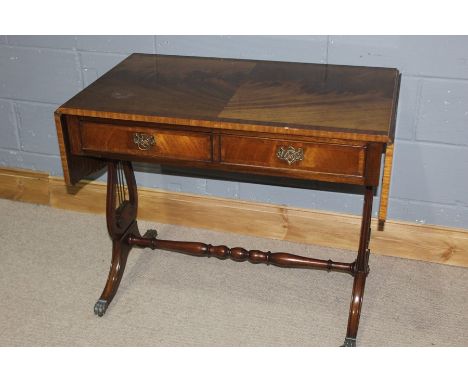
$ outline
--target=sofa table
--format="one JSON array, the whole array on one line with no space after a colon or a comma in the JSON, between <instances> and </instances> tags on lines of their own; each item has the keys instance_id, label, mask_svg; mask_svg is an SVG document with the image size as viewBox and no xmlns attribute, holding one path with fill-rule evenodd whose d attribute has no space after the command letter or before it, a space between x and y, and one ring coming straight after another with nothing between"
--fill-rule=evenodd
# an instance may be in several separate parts
<instances>
[{"instance_id":1,"label":"sofa table","mask_svg":"<svg viewBox=\"0 0 468 382\"><path fill-rule=\"evenodd\" d=\"M55 118L65 180L71 185L106 166L108 171L106 209L107 228L113 243L111 266L105 287L94 308L96 314L101 317L108 308L119 286L130 249L135 246L179 252L191 255L275 265L280 267L316 269L349 273L354 279L345 346L355 346L368 267L373 195L379 185L382 155L393 146L400 77L397 69L264 61L140 54L133 54L56 110ZM193 242L161 240L153 229L141 236L136 222L138 201L132 161L156 163L182 169L215 170L229 177L240 174L269 177L280 181L308 180L354 185L362 190L364 197L359 246L355 261L347 263L316 259L285 253L274 253ZM381 194L388 194L392 149L387 156ZM387 201L384 200L379 224L383 228Z\"/></svg>"}]
</instances>

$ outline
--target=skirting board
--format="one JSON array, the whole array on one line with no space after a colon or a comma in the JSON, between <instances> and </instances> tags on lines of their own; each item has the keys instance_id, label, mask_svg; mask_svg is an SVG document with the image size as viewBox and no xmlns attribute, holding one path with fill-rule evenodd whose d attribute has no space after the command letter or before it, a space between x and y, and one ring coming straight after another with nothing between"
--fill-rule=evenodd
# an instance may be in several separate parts
<instances>
[{"instance_id":1,"label":"skirting board","mask_svg":"<svg viewBox=\"0 0 468 382\"><path fill-rule=\"evenodd\" d=\"M352 250L357 251L361 218L357 216L302 209L268 204L173 192L140 187L138 191L139 199L139 219L228 232ZM445 227L415 224L398 221L387 221L383 232L377 230L377 219L373 219L373 228L370 245L372 254L391 256L457 266L468 267L468 230ZM66 186L64 179L37 172L12 169L0 168L0 197L15 200L48 205L56 208L93 213L105 213L106 184L100 182L82 182L76 186Z\"/></svg>"}]
</instances>

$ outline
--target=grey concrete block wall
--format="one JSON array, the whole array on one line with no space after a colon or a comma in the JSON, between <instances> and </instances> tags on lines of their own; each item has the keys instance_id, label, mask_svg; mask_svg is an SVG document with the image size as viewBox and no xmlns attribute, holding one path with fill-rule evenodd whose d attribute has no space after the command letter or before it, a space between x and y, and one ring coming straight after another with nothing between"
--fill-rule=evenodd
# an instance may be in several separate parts
<instances>
[{"instance_id":1,"label":"grey concrete block wall","mask_svg":"<svg viewBox=\"0 0 468 382\"><path fill-rule=\"evenodd\" d=\"M425 141L438 142L457 145L468 145L468 109L467 105L468 81L451 80L441 79L424 79L421 85L421 102L419 110L419 116L416 128L416 139L419 141Z\"/></svg>"},{"instance_id":2,"label":"grey concrete block wall","mask_svg":"<svg viewBox=\"0 0 468 382\"><path fill-rule=\"evenodd\" d=\"M8 44L12 46L34 47L43 48L52 48L59 49L72 50L76 48L77 44L76 42L77 38L74 36L31 36L21 35L19 36L8 36Z\"/></svg>"},{"instance_id":3,"label":"grey concrete block wall","mask_svg":"<svg viewBox=\"0 0 468 382\"><path fill-rule=\"evenodd\" d=\"M330 36L328 48L328 64L341 64L374 66L397 67L406 75L411 76L434 77L468 79L467 42L468 37L464 36Z\"/></svg>"},{"instance_id":4,"label":"grey concrete block wall","mask_svg":"<svg viewBox=\"0 0 468 382\"><path fill-rule=\"evenodd\" d=\"M84 87L91 83L132 52L210 56L356 65L396 67L403 73L397 123L395 157L392 186L390 191L389 218L429 224L468 228L468 96L468 37L464 36L0 36L0 165L45 171L57 176L62 173L52 113L54 109ZM302 189L160 174L157 166L138 166L137 181L141 185L177 191L209 195L358 214L361 210L362 197L358 195L306 190Z\"/></svg>"},{"instance_id":5,"label":"grey concrete block wall","mask_svg":"<svg viewBox=\"0 0 468 382\"><path fill-rule=\"evenodd\" d=\"M155 38L152 36L77 36L77 49L81 51L108 52L106 53L125 53L129 54L134 52L147 53L155 53Z\"/></svg>"},{"instance_id":6,"label":"grey concrete block wall","mask_svg":"<svg viewBox=\"0 0 468 382\"><path fill-rule=\"evenodd\" d=\"M57 107L53 105L35 103L31 103L23 101L17 101L15 105L16 113L16 117L18 125L18 131L20 143L20 150L28 152L60 156L59 149L56 137L56 132L55 125L51 123L51 116Z\"/></svg>"},{"instance_id":7,"label":"grey concrete block wall","mask_svg":"<svg viewBox=\"0 0 468 382\"><path fill-rule=\"evenodd\" d=\"M230 58L286 61L303 62L310 62L325 63L327 54L327 36L156 36L156 49L159 54L212 56Z\"/></svg>"},{"instance_id":8,"label":"grey concrete block wall","mask_svg":"<svg viewBox=\"0 0 468 382\"><path fill-rule=\"evenodd\" d=\"M18 132L14 107L13 103L9 101L4 100L0 100L0 124L1 122L0 137L1 147L7 149L13 149L18 150L20 146L19 141Z\"/></svg>"},{"instance_id":9,"label":"grey concrete block wall","mask_svg":"<svg viewBox=\"0 0 468 382\"><path fill-rule=\"evenodd\" d=\"M77 54L72 51L11 46L3 46L0 50L0 98L33 101L48 103L61 103L65 99L70 97L82 88L82 82L80 70L77 66Z\"/></svg>"},{"instance_id":10,"label":"grey concrete block wall","mask_svg":"<svg viewBox=\"0 0 468 382\"><path fill-rule=\"evenodd\" d=\"M83 85L86 87L97 79L101 76L111 68L123 60L128 55L116 54L103 53L89 52L79 52L78 54L79 56L80 68L82 72L83 81Z\"/></svg>"}]
</instances>

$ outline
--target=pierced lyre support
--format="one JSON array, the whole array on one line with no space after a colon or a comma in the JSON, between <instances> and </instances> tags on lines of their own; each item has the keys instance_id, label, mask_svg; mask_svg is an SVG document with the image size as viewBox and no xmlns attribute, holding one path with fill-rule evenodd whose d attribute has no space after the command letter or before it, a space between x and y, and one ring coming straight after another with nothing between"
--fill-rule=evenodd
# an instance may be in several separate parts
<instances>
[{"instance_id":1,"label":"pierced lyre support","mask_svg":"<svg viewBox=\"0 0 468 382\"><path fill-rule=\"evenodd\" d=\"M136 219L137 209L137 189L131 162L109 161L108 166L107 199L106 216L108 231L112 239L119 239L132 222Z\"/></svg>"},{"instance_id":2,"label":"pierced lyre support","mask_svg":"<svg viewBox=\"0 0 468 382\"><path fill-rule=\"evenodd\" d=\"M139 235L136 221L137 209L137 189L131 162L109 161L108 166L106 213L107 226L109 234L112 239L112 258L108 278L101 296L95 305L94 312L99 316L103 316L116 293L123 275L127 259L131 247L127 242L128 235Z\"/></svg>"}]
</instances>

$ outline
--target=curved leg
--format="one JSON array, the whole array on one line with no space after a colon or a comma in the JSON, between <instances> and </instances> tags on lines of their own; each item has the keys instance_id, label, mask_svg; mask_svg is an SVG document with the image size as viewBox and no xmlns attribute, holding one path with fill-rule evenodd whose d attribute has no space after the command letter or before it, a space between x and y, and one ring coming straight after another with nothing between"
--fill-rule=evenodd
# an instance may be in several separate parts
<instances>
[{"instance_id":1,"label":"curved leg","mask_svg":"<svg viewBox=\"0 0 468 382\"><path fill-rule=\"evenodd\" d=\"M357 272L354 278L353 288L348 322L348 327L347 332L344 343L343 347L356 347L356 340L361 310L365 286L366 279L367 275L365 272Z\"/></svg>"},{"instance_id":2,"label":"curved leg","mask_svg":"<svg viewBox=\"0 0 468 382\"><path fill-rule=\"evenodd\" d=\"M110 161L108 164L108 175L106 217L109 235L111 236L113 243L111 264L107 281L101 296L94 306L94 313L100 317L104 315L108 307L117 291L124 272L127 259L131 247L128 243L128 239L129 235L139 235L136 219L137 205L137 200L136 185L133 170L130 162L124 162Z\"/></svg>"},{"instance_id":3,"label":"curved leg","mask_svg":"<svg viewBox=\"0 0 468 382\"><path fill-rule=\"evenodd\" d=\"M119 240L113 240L112 259L107 281L103 291L99 299L94 306L94 311L99 317L103 316L117 291L124 272L128 256L131 246L127 243L127 239L130 234L136 235L138 236L139 234L136 222L134 222L126 234Z\"/></svg>"},{"instance_id":4,"label":"curved leg","mask_svg":"<svg viewBox=\"0 0 468 382\"><path fill-rule=\"evenodd\" d=\"M354 279L352 295L349 314L347 332L343 346L348 347L355 347L364 292L366 279L369 272L368 262L370 254L369 248L369 244L371 232L371 219L373 195L373 187L368 186L365 191L361 231L358 255L355 264Z\"/></svg>"}]
</instances>

